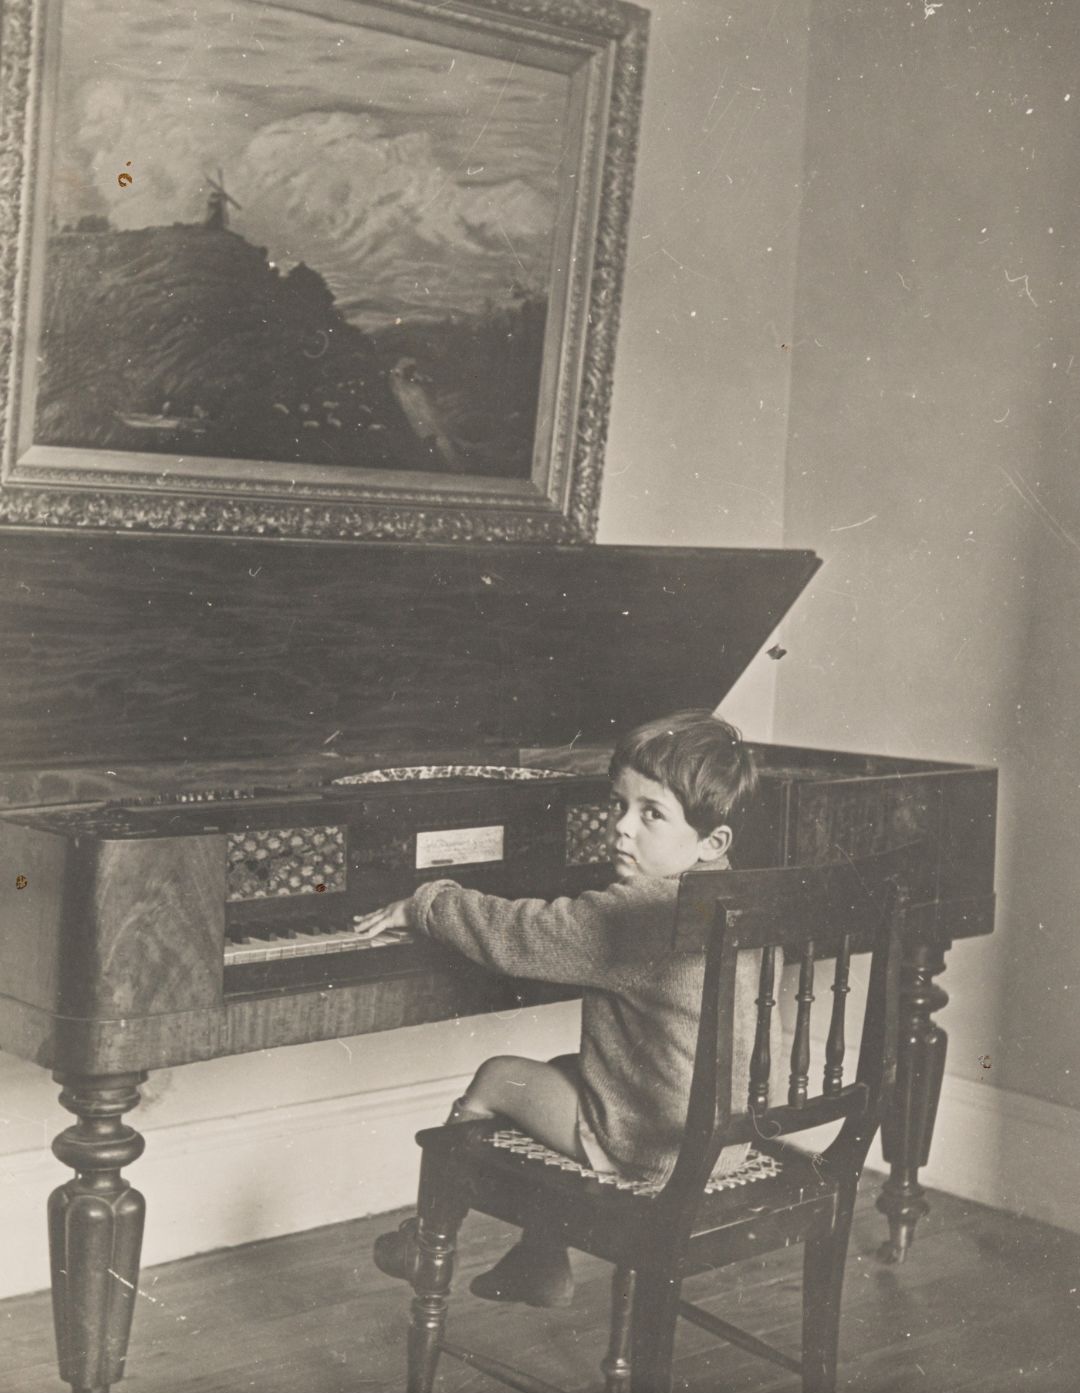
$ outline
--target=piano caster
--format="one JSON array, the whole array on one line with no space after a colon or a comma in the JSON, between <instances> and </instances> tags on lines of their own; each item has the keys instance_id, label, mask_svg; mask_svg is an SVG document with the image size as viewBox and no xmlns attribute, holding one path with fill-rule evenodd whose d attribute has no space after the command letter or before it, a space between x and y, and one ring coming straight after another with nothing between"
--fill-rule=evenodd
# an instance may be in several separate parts
<instances>
[{"instance_id":1,"label":"piano caster","mask_svg":"<svg viewBox=\"0 0 1080 1393\"><path fill-rule=\"evenodd\" d=\"M919 941L905 949L901 978L897 1076L894 1094L881 1128L883 1154L892 1169L875 1205L889 1220L890 1237L878 1250L879 1260L902 1264L913 1241L916 1225L931 1209L918 1182L918 1169L927 1164L942 1084L948 1036L930 1017L948 1003L948 994L931 979L944 970L945 945Z\"/></svg>"},{"instance_id":2,"label":"piano caster","mask_svg":"<svg viewBox=\"0 0 1080 1393\"><path fill-rule=\"evenodd\" d=\"M924 1197L924 1190L918 1183L914 1173L905 1177L900 1167L894 1167L893 1172L883 1187L875 1207L888 1218L890 1237L879 1247L877 1256L883 1263L902 1264L913 1241L916 1224L931 1208Z\"/></svg>"},{"instance_id":3,"label":"piano caster","mask_svg":"<svg viewBox=\"0 0 1080 1393\"><path fill-rule=\"evenodd\" d=\"M144 1137L121 1121L122 1114L139 1104L138 1087L146 1077L145 1073L95 1077L53 1075L63 1085L60 1101L78 1120L55 1139L52 1152L76 1172L76 1177L54 1191L48 1201L48 1213L53 1303L60 1376L77 1393L104 1393L122 1378L136 1294L145 1207L143 1198L120 1174L121 1168L135 1162L144 1151Z\"/></svg>"}]
</instances>

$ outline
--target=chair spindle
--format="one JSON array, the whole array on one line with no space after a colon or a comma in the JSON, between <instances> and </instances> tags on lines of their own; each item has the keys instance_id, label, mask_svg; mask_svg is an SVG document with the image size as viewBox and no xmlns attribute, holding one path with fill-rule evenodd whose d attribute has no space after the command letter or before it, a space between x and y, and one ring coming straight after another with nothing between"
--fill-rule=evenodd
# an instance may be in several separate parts
<instances>
[{"instance_id":1,"label":"chair spindle","mask_svg":"<svg viewBox=\"0 0 1080 1393\"><path fill-rule=\"evenodd\" d=\"M813 1001L814 969L814 951L812 942L807 941L803 948L800 971L795 1032L791 1055L791 1070L789 1082L788 1101L789 1107L803 1107L807 1101L810 1057L810 1012Z\"/></svg>"},{"instance_id":2,"label":"chair spindle","mask_svg":"<svg viewBox=\"0 0 1080 1393\"><path fill-rule=\"evenodd\" d=\"M844 934L836 960L834 979L832 987L833 999L829 1032L826 1045L823 1084L823 1093L827 1096L834 1096L843 1090L843 1067L846 1044L845 1037L845 1022L846 998L849 992L850 936Z\"/></svg>"},{"instance_id":3,"label":"chair spindle","mask_svg":"<svg viewBox=\"0 0 1080 1393\"><path fill-rule=\"evenodd\" d=\"M768 1105L771 1058L770 1044L772 1011L776 1003L774 994L775 974L775 946L768 946L763 949L759 983L759 995L756 999L757 1010L755 1039L750 1065L750 1078L748 1106L756 1111L764 1110Z\"/></svg>"}]
</instances>

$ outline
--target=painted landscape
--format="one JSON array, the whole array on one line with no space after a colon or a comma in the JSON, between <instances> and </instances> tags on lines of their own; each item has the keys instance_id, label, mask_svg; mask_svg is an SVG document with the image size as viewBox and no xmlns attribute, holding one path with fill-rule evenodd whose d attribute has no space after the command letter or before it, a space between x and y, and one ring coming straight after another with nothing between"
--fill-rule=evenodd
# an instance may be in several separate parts
<instances>
[{"instance_id":1,"label":"painted landscape","mask_svg":"<svg viewBox=\"0 0 1080 1393\"><path fill-rule=\"evenodd\" d=\"M121 0L65 0L62 38L62 92L54 141L36 403L36 441L53 445L367 469L442 472L521 480L531 474L563 152L566 79L556 74L252 0L225 0L182 13L164 0L145 0L135 15Z\"/></svg>"},{"instance_id":2,"label":"painted landscape","mask_svg":"<svg viewBox=\"0 0 1080 1393\"><path fill-rule=\"evenodd\" d=\"M47 444L226 458L529 478L545 322L545 300L522 292L501 308L402 321L370 333L344 319L322 277L301 263L284 273L268 265L264 252L226 229L179 225L122 232L102 228L67 232L51 237L37 408L37 440Z\"/></svg>"}]
</instances>

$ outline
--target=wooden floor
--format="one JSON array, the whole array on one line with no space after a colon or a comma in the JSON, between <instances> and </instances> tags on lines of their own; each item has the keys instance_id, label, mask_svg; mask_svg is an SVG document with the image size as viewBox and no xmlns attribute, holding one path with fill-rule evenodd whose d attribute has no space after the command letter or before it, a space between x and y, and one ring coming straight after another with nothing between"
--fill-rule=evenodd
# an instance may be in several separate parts
<instances>
[{"instance_id":1,"label":"wooden floor","mask_svg":"<svg viewBox=\"0 0 1080 1393\"><path fill-rule=\"evenodd\" d=\"M873 1209L874 1182L863 1189L847 1271L840 1388L867 1393L1073 1393L1080 1388L1080 1237L931 1192L933 1209L905 1266L885 1266L876 1259L883 1223ZM358 1221L163 1266L144 1272L124 1389L128 1393L388 1393L401 1387L408 1288L381 1276L368 1260L372 1238L389 1224L387 1218ZM569 1390L597 1389L605 1338L609 1268L575 1255L578 1296L571 1309L547 1312L481 1302L467 1294L467 1280L500 1253L510 1230L474 1215L464 1228L457 1297L451 1311L454 1334ZM792 1251L687 1284L687 1295L739 1324L793 1350L798 1338L799 1257ZM54 1369L49 1298L40 1295L0 1302L0 1393L63 1393ZM795 1393L799 1380L730 1347L716 1348L703 1333L684 1324L680 1331L676 1388L687 1393ZM500 1386L446 1358L440 1370L440 1393L485 1393Z\"/></svg>"}]
</instances>

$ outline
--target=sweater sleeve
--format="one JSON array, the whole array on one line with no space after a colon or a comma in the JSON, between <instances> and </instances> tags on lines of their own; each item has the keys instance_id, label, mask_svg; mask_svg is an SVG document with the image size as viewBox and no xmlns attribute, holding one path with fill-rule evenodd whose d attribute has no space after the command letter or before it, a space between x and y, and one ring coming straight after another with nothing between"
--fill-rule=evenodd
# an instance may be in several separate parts
<instances>
[{"instance_id":1,"label":"sweater sleeve","mask_svg":"<svg viewBox=\"0 0 1080 1393\"><path fill-rule=\"evenodd\" d=\"M509 900L464 888L451 881L434 881L420 887L411 899L409 915L415 929L457 949L474 961L507 975L577 986L616 989L625 982L639 980L649 960L669 951L677 890L675 882L643 881L586 892L574 898Z\"/></svg>"}]
</instances>

